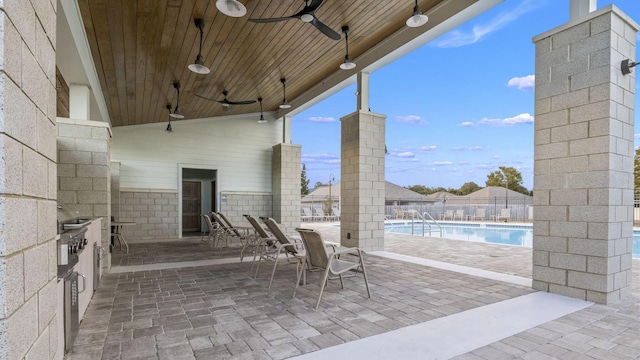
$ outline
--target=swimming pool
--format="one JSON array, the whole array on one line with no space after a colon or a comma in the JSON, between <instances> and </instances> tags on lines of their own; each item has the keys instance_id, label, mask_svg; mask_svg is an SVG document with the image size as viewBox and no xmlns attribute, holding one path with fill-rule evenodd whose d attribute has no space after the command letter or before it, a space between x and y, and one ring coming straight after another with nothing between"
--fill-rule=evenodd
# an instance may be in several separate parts
<instances>
[{"instance_id":1,"label":"swimming pool","mask_svg":"<svg viewBox=\"0 0 640 360\"><path fill-rule=\"evenodd\" d=\"M442 230L442 238L490 243L532 247L533 239L533 235L532 226L528 225L496 224L487 224L471 223L467 224L453 223L440 223ZM410 222L395 222L391 223L385 223L385 232L408 234L412 233ZM633 230L633 245L632 258L640 258L640 230ZM422 226L417 224L413 228L413 234L417 236L422 236ZM426 236L440 237L439 231L433 231L429 236L428 229L425 229ZM432 231L438 228L432 227Z\"/></svg>"}]
</instances>

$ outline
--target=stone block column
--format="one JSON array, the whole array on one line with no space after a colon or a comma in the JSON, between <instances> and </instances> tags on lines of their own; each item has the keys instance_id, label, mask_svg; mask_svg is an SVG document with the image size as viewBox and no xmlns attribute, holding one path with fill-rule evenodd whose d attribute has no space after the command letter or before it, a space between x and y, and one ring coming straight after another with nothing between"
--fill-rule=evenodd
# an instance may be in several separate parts
<instances>
[{"instance_id":1,"label":"stone block column","mask_svg":"<svg viewBox=\"0 0 640 360\"><path fill-rule=\"evenodd\" d=\"M636 36L638 25L614 6L608 6L534 38L536 54L534 200L533 288L605 304L618 300L631 292L631 269L633 206L634 106L635 75L623 75L620 70L621 60L634 57Z\"/></svg>"},{"instance_id":2,"label":"stone block column","mask_svg":"<svg viewBox=\"0 0 640 360\"><path fill-rule=\"evenodd\" d=\"M366 251L379 250L384 250L384 227L385 181L384 175L385 165L385 124L386 116L365 111L358 111L341 118L341 237L340 241L343 246L358 247Z\"/></svg>"},{"instance_id":3,"label":"stone block column","mask_svg":"<svg viewBox=\"0 0 640 360\"><path fill-rule=\"evenodd\" d=\"M63 321L63 315L57 313L56 186L56 79L55 75L56 41L56 2L43 1L5 0L0 2L0 359L52 359L62 354L58 346L58 324Z\"/></svg>"},{"instance_id":4,"label":"stone block column","mask_svg":"<svg viewBox=\"0 0 640 360\"><path fill-rule=\"evenodd\" d=\"M300 225L301 177L301 146L299 145L281 143L273 146L272 163L272 174L273 218L284 227L284 231L288 234L293 235L297 234L294 229Z\"/></svg>"}]
</instances>

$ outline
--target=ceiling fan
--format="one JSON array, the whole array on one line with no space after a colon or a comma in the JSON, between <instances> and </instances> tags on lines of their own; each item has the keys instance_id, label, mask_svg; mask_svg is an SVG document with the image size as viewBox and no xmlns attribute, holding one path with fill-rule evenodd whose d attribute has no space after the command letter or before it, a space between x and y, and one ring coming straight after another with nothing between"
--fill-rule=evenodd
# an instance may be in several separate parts
<instances>
[{"instance_id":1,"label":"ceiling fan","mask_svg":"<svg viewBox=\"0 0 640 360\"><path fill-rule=\"evenodd\" d=\"M265 23L283 21L291 19L299 19L305 22L310 23L325 35L332 39L337 40L341 40L341 35L320 21L315 16L315 11L320 7L324 0L310 0L305 0L305 6L302 10L295 14L287 17L276 18L248 19L249 21L257 23Z\"/></svg>"},{"instance_id":2,"label":"ceiling fan","mask_svg":"<svg viewBox=\"0 0 640 360\"><path fill-rule=\"evenodd\" d=\"M224 96L223 100L219 100L213 99L196 94L193 94L196 96L210 101L214 101L222 104L225 111L229 106L234 105L245 105L252 104L256 102L256 100L233 101L231 101L227 99L228 93L229 92L225 90L222 92Z\"/></svg>"}]
</instances>

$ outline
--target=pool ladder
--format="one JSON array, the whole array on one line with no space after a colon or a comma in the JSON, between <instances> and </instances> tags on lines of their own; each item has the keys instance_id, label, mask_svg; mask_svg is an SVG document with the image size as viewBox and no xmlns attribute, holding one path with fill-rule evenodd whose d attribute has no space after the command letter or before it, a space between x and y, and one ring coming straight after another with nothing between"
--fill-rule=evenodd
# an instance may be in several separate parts
<instances>
[{"instance_id":1,"label":"pool ladder","mask_svg":"<svg viewBox=\"0 0 640 360\"><path fill-rule=\"evenodd\" d=\"M443 231L440 225L429 213L425 211L422 215L416 211L411 211L411 235L414 236L416 219L420 221L422 228L422 236L424 237L428 232L428 236L432 236L432 233L440 233L440 237L442 237ZM425 231L425 226L426 228L427 231Z\"/></svg>"}]
</instances>

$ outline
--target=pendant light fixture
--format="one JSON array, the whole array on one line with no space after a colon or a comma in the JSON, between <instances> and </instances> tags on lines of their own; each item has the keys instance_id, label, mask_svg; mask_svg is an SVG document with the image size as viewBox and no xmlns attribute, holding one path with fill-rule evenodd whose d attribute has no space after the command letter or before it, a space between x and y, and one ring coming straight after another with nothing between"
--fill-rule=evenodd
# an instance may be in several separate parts
<instances>
[{"instance_id":1,"label":"pendant light fixture","mask_svg":"<svg viewBox=\"0 0 640 360\"><path fill-rule=\"evenodd\" d=\"M241 17L246 15L247 11L246 7L240 2L236 0L216 0L216 6L219 11L228 16L233 17Z\"/></svg>"},{"instance_id":2,"label":"pendant light fixture","mask_svg":"<svg viewBox=\"0 0 640 360\"><path fill-rule=\"evenodd\" d=\"M210 73L210 69L205 66L202 55L203 32L204 24L204 19L194 19L195 25L199 30L200 36L199 48L199 52L194 63L189 65L188 64L188 69L195 73L205 75Z\"/></svg>"},{"instance_id":3,"label":"pendant light fixture","mask_svg":"<svg viewBox=\"0 0 640 360\"><path fill-rule=\"evenodd\" d=\"M342 26L342 31L345 35L346 49L346 53L344 61L340 66L341 69L346 70L350 70L355 68L356 64L351 61L349 54L349 50L348 37L349 27L347 26Z\"/></svg>"},{"instance_id":4,"label":"pendant light fixture","mask_svg":"<svg viewBox=\"0 0 640 360\"><path fill-rule=\"evenodd\" d=\"M280 80L283 86L283 101L281 105L278 106L282 109L286 109L291 107L291 105L287 102L286 95L286 80L285 78L281 78Z\"/></svg>"},{"instance_id":5,"label":"pendant light fixture","mask_svg":"<svg viewBox=\"0 0 640 360\"><path fill-rule=\"evenodd\" d=\"M166 131L167 132L171 133L172 132L171 119L171 104L167 104L166 107L167 111L168 110L170 117L169 116L169 121L167 126Z\"/></svg>"},{"instance_id":6,"label":"pendant light fixture","mask_svg":"<svg viewBox=\"0 0 640 360\"><path fill-rule=\"evenodd\" d=\"M180 90L180 83L178 82L174 82L173 85L177 92L177 99L176 106L174 110L170 115L171 117L179 119L183 119L184 115L181 114L179 106Z\"/></svg>"},{"instance_id":7,"label":"pendant light fixture","mask_svg":"<svg viewBox=\"0 0 640 360\"><path fill-rule=\"evenodd\" d=\"M259 96L258 101L260 104L260 117L258 121L258 123L262 124L267 123L267 119L266 121L263 115L263 111L262 100L264 100L260 97Z\"/></svg>"},{"instance_id":8,"label":"pendant light fixture","mask_svg":"<svg viewBox=\"0 0 640 360\"><path fill-rule=\"evenodd\" d=\"M406 25L410 27L419 27L426 24L428 20L428 16L424 14L421 13L418 4L417 0L415 0L415 4L413 14L410 18L406 20Z\"/></svg>"}]
</instances>

